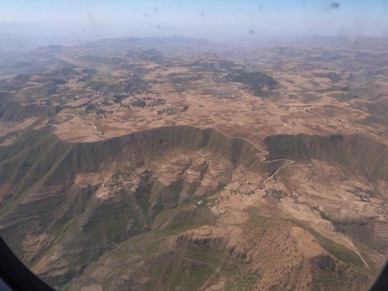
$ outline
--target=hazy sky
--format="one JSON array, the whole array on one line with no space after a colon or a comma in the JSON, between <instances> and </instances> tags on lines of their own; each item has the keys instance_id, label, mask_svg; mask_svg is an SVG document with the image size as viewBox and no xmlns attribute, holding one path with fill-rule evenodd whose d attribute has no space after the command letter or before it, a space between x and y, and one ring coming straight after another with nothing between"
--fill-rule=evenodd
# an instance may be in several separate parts
<instances>
[{"instance_id":1,"label":"hazy sky","mask_svg":"<svg viewBox=\"0 0 388 291\"><path fill-rule=\"evenodd\" d=\"M176 34L180 35L219 39L242 38L251 38L272 35L303 35L307 34L330 35L347 35L388 36L388 0L354 0L332 1L322 0L316 1L282 0L252 1L208 0L182 1L110 0L106 1L96 0L0 0L0 32L24 33L32 35L59 36L93 38L130 36L163 36Z\"/></svg>"}]
</instances>

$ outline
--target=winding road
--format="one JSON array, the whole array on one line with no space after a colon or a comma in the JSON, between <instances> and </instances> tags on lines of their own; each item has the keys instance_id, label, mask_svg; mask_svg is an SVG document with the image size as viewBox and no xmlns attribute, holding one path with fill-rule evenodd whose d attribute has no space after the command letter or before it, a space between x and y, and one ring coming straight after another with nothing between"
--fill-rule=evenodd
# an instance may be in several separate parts
<instances>
[{"instance_id":1,"label":"winding road","mask_svg":"<svg viewBox=\"0 0 388 291\"><path fill-rule=\"evenodd\" d=\"M246 138L242 137L238 137L229 135L225 133L216 127L213 127L216 131L229 138L243 140L247 142L260 152L260 153L256 154L259 156L261 162L266 163L266 164L275 162L280 161L284 161L288 163L280 167L269 177L264 181L263 181L262 185L264 186L266 182L267 182L275 176L282 169L295 163L295 161L288 159L279 159L267 161L266 155L267 157L269 153L267 150L263 150L258 147L252 142ZM264 151L265 153L266 154L260 156Z\"/></svg>"}]
</instances>

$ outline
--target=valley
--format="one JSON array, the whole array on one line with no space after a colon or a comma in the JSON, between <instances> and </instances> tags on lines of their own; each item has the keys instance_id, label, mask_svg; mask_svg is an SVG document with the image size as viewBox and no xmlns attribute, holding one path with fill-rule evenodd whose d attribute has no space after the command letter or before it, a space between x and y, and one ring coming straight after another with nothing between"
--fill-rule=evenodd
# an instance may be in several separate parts
<instances>
[{"instance_id":1,"label":"valley","mask_svg":"<svg viewBox=\"0 0 388 291\"><path fill-rule=\"evenodd\" d=\"M368 288L387 259L388 243L388 64L387 43L377 39L357 43L333 44L326 47L300 45L253 48L223 45L195 39L171 37L156 39L111 39L72 47L48 46L11 58L0 56L2 67L0 86L0 234L21 260L37 275L57 290L339 290L364 290Z\"/></svg>"}]
</instances>

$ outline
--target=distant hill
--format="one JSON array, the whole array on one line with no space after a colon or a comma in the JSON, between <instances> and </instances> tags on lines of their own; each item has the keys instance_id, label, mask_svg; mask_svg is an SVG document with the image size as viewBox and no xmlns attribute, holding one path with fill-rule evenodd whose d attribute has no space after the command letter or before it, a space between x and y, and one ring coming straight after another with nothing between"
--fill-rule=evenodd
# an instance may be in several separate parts
<instances>
[{"instance_id":1,"label":"distant hill","mask_svg":"<svg viewBox=\"0 0 388 291\"><path fill-rule=\"evenodd\" d=\"M150 50L154 49L163 53L185 53L198 54L204 52L217 52L220 48L225 49L228 45L215 43L202 39L190 38L178 36L173 36L167 37L158 38L154 37L146 38L126 38L104 39L87 43L69 48L72 51L76 51L85 53L92 53L95 55L109 55L115 53L124 53L128 51L139 49L146 50Z\"/></svg>"}]
</instances>

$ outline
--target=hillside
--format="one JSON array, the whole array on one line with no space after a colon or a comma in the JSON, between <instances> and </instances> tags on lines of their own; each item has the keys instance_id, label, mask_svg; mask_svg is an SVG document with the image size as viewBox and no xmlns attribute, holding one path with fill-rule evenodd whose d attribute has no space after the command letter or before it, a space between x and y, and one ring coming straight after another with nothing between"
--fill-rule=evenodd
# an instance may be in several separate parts
<instances>
[{"instance_id":1,"label":"hillside","mask_svg":"<svg viewBox=\"0 0 388 291\"><path fill-rule=\"evenodd\" d=\"M37 275L58 290L338 290L366 290L385 262L388 249L388 187L388 154L387 117L384 110L388 94L388 77L384 74L388 59L386 52L371 48L360 51L335 46L313 50L309 47L278 47L266 50L247 49L240 50L200 40L174 37L163 39L123 39L105 40L75 47L44 47L6 61L0 88L0 234L21 260ZM40 56L40 69L35 71L28 65L17 67L20 61ZM378 73L371 72L377 54L382 66ZM365 65L355 62L362 52L365 56ZM339 54L345 55L349 63L344 67Z\"/></svg>"},{"instance_id":2,"label":"hillside","mask_svg":"<svg viewBox=\"0 0 388 291\"><path fill-rule=\"evenodd\" d=\"M2 236L29 265L49 283L57 287L67 283L69 279L84 274L79 280L89 283L96 281L87 274L94 268L99 269L102 262L129 245L145 255L138 257L147 260L150 269L143 274L160 274L152 267L157 260L172 263L177 272L181 263L191 270L186 278L175 278L171 286L179 286L185 281L190 285L181 288L196 288L211 282L228 286L237 282L228 280L229 276L259 286L267 286L271 280L256 280L270 275L262 270L277 266L278 271L273 274L278 280L290 272L285 286L309 286L305 284L324 284L321 272L315 273L316 268L323 268L332 279L332 287L337 287L346 282L333 271L337 268L345 268L350 276L368 268L358 254L347 247L317 233L308 224L280 214L261 216L257 206L264 203L279 211L282 207L275 203L288 204L296 203L288 193L276 198L274 189L262 190L264 181L244 185L245 177L253 178L272 174L273 169L259 157L255 161L250 158L258 150L244 140L229 138L214 130L203 130L187 127L167 127L94 143L70 144L59 140L45 129L24 137L30 144L22 140L14 145L12 150L2 150L2 187L14 193L2 198ZM282 246L274 250L279 259L272 258L274 265L265 267L255 252L271 257L271 241L280 241ZM155 286L162 288L163 276L174 276L162 273L137 287L146 289ZM372 227L379 223L366 214L356 217L359 224L363 221ZM324 160L324 156L331 156L333 149L324 145L321 150L321 157L308 157ZM377 235L370 238L379 243L379 250L387 249L387 241ZM125 282L134 286L139 274L130 272ZM303 284L296 278L306 271L312 274ZM360 280L356 285L369 284L367 271ZM256 231L263 232L262 244L255 241ZM335 217L322 214L326 221L340 221ZM205 270L193 261L207 262ZM365 252L365 259L373 259L373 253ZM368 198L368 207L377 208ZM126 270L120 269L112 272L117 275ZM272 148L268 146L269 156L274 155ZM331 141L320 138L323 145ZM203 277L202 281L192 279L198 276ZM295 254L289 258L290 247ZM177 254L171 258L172 249ZM288 191L300 191L296 187ZM355 207L356 200L348 208ZM16 237L13 229L19 229ZM338 234L330 234L338 240ZM147 249L153 249L151 257ZM349 269L344 263L355 267ZM293 149L290 153L302 151ZM296 158L285 156L275 158ZM124 284L119 279L116 284ZM107 283L96 280L103 285Z\"/></svg>"}]
</instances>

